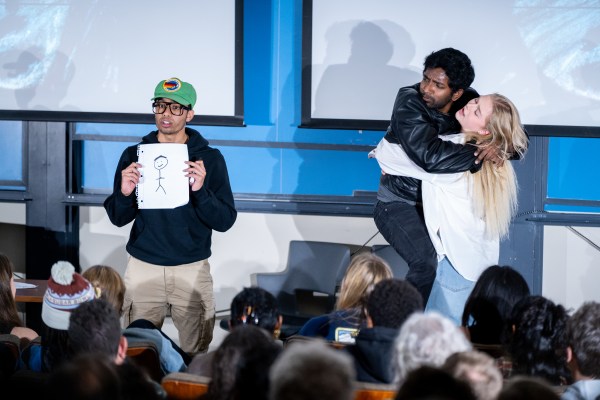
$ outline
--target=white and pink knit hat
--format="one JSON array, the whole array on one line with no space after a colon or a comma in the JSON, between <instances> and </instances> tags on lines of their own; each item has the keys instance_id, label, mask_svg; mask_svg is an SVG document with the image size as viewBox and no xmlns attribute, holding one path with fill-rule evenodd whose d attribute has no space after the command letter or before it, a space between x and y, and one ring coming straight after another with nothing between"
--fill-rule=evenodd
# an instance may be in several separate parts
<instances>
[{"instance_id":1,"label":"white and pink knit hat","mask_svg":"<svg viewBox=\"0 0 600 400\"><path fill-rule=\"evenodd\" d=\"M48 281L47 289L44 296L42 308L42 318L45 324L52 328L60 330L67 330L69 326L69 319L71 311L83 303L95 299L95 291L92 284L75 271L74 265L66 261L58 261L52 267L51 272L51 276Z\"/></svg>"}]
</instances>

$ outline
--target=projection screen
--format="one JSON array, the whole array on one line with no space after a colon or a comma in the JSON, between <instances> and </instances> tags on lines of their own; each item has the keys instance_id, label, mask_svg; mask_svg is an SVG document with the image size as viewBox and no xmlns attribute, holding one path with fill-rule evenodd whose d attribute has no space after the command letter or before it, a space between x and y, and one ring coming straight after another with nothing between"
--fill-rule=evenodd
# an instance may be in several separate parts
<instances>
[{"instance_id":1,"label":"projection screen","mask_svg":"<svg viewBox=\"0 0 600 400\"><path fill-rule=\"evenodd\" d=\"M600 0L525 0L503 1L486 0L474 2L469 0L417 2L392 0L312 0L304 2L302 123L307 126L324 126L344 128L383 128L389 121L395 96L400 87L418 82L421 78L423 60L430 52L446 47L454 47L468 54L475 66L476 76L473 86L481 93L499 92L511 98L519 109L524 123L541 127L543 131L587 131L599 136L600 110Z\"/></svg>"},{"instance_id":2,"label":"projection screen","mask_svg":"<svg viewBox=\"0 0 600 400\"><path fill-rule=\"evenodd\" d=\"M97 115L93 113L111 113L110 122L128 120L132 114L148 114L154 87L160 80L177 77L194 85L199 95L195 110L200 117L210 117L226 124L242 118L241 30L242 0L181 0L174 2L139 0L6 0L0 3L0 117L28 119L34 117L64 119L65 115L79 121L107 119L105 115Z\"/></svg>"}]
</instances>

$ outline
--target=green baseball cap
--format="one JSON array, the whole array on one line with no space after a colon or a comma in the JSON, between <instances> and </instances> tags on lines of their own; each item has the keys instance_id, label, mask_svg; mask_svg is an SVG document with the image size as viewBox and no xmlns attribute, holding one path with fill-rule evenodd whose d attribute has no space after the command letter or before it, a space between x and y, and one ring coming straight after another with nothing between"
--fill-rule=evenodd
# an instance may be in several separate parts
<instances>
[{"instance_id":1,"label":"green baseball cap","mask_svg":"<svg viewBox=\"0 0 600 400\"><path fill-rule=\"evenodd\" d=\"M155 100L158 98L168 98L184 106L190 106L192 109L197 99L196 91L192 85L177 78L171 78L159 82L156 87L154 93L154 97L150 100Z\"/></svg>"}]
</instances>

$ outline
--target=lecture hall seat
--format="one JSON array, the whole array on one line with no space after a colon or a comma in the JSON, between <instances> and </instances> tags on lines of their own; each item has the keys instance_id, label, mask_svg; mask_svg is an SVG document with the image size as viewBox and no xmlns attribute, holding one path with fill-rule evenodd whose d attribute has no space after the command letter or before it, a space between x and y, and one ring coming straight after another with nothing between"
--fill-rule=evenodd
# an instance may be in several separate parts
<instances>
[{"instance_id":1,"label":"lecture hall seat","mask_svg":"<svg viewBox=\"0 0 600 400\"><path fill-rule=\"evenodd\" d=\"M166 392L168 400L192 400L196 399L208 391L208 386L210 382L211 378L184 372L175 372L166 375L161 381L161 385Z\"/></svg>"}]
</instances>

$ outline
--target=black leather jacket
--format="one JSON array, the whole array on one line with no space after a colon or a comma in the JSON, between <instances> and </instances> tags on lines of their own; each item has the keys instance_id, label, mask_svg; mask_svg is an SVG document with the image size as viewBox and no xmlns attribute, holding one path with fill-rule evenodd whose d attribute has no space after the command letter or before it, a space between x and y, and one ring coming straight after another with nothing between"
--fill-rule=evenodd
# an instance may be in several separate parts
<instances>
[{"instance_id":1,"label":"black leather jacket","mask_svg":"<svg viewBox=\"0 0 600 400\"><path fill-rule=\"evenodd\" d=\"M428 108L422 99L419 89L419 84L400 88L396 97L391 121L384 138L391 143L401 144L410 159L426 171L432 173L452 173L479 170L480 165L473 162L477 159L474 155L476 148L471 145L461 145L439 139L437 135L447 133L455 133L460 131L460 126L454 116L455 112L473 98L479 96L475 90L469 88L453 106L449 114L443 114L433 109ZM381 178L380 185L384 186L395 195L411 202L421 202L421 181L410 177L390 175L385 174Z\"/></svg>"}]
</instances>

